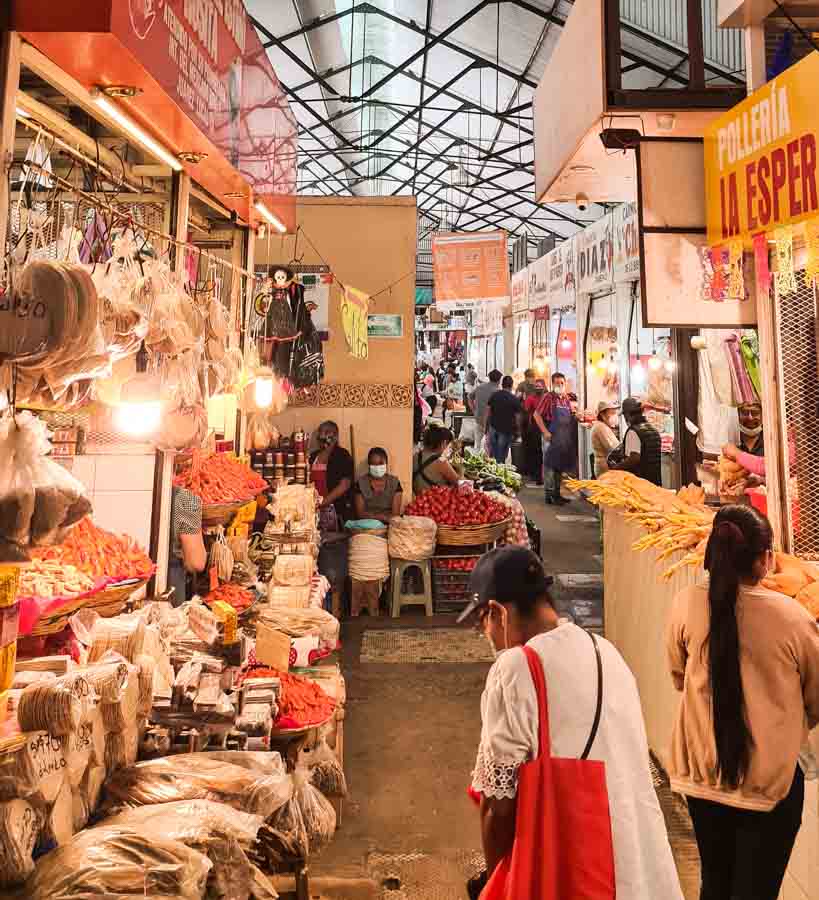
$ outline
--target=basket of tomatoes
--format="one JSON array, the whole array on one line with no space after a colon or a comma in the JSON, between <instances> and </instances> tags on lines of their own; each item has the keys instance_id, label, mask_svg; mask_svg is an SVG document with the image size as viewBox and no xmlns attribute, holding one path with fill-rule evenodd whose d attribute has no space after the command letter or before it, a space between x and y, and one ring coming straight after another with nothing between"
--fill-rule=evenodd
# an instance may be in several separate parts
<instances>
[{"instance_id":1,"label":"basket of tomatoes","mask_svg":"<svg viewBox=\"0 0 819 900\"><path fill-rule=\"evenodd\" d=\"M511 517L508 508L480 491L435 486L415 498L405 511L407 515L423 516L433 519L437 525L437 540L439 545L455 547L474 547L496 542L504 534Z\"/></svg>"}]
</instances>

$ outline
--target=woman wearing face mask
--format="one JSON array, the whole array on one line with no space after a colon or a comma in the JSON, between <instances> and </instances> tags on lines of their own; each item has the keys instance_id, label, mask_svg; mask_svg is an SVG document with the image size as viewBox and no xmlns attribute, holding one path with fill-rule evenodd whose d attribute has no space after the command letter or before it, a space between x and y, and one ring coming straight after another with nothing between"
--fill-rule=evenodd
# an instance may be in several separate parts
<instances>
[{"instance_id":1,"label":"woman wearing face mask","mask_svg":"<svg viewBox=\"0 0 819 900\"><path fill-rule=\"evenodd\" d=\"M490 670L481 702L482 732L472 783L472 795L479 794L483 844L488 876L513 851L516 835L519 769L539 755L539 711L536 691L524 647L534 652L546 683L551 744L541 751L555 757L580 758L588 746L588 759L604 762L613 847L616 900L683 900L650 769L647 742L638 692L632 673L614 646L603 638L595 638L575 624L559 620L548 589L553 580L545 574L540 558L527 549L509 546L490 551L480 559L470 578L469 589L474 598L459 620L476 613L484 633L499 656ZM560 855L560 843L547 851ZM517 833L531 824L521 820ZM526 890L517 896L531 900Z\"/></svg>"},{"instance_id":2,"label":"woman wearing face mask","mask_svg":"<svg viewBox=\"0 0 819 900\"><path fill-rule=\"evenodd\" d=\"M597 419L592 427L590 435L595 462L595 475L598 477L609 470L608 459L609 454L620 444L615 430L618 424L618 406L614 403L606 401L601 401L598 405L598 412Z\"/></svg>"},{"instance_id":3,"label":"woman wearing face mask","mask_svg":"<svg viewBox=\"0 0 819 900\"><path fill-rule=\"evenodd\" d=\"M355 489L354 502L356 519L372 518L388 524L392 517L400 515L402 502L402 487L398 478L387 472L388 458L386 450L380 447L374 447L368 453L368 473L357 480Z\"/></svg>"},{"instance_id":4,"label":"woman wearing face mask","mask_svg":"<svg viewBox=\"0 0 819 900\"><path fill-rule=\"evenodd\" d=\"M351 455L338 444L339 433L338 426L333 421L325 421L319 427L317 433L318 449L310 454L310 466L311 480L321 498L319 518L322 541L318 561L318 571L330 581L332 592L332 613L338 617L341 613L341 600L347 575L348 535L344 530L344 522L353 517L351 490L354 479L354 464Z\"/></svg>"},{"instance_id":5,"label":"woman wearing face mask","mask_svg":"<svg viewBox=\"0 0 819 900\"><path fill-rule=\"evenodd\" d=\"M452 433L449 429L434 425L429 425L424 433L422 449L416 453L413 466L413 488L416 496L433 486L440 485L456 485L459 480L459 476L448 460L449 450L454 438Z\"/></svg>"},{"instance_id":6,"label":"woman wearing face mask","mask_svg":"<svg viewBox=\"0 0 819 900\"><path fill-rule=\"evenodd\" d=\"M776 900L801 822L804 796L804 776L797 762L808 730L819 722L819 632L811 614L789 598L759 586L772 564L772 530L766 518L749 506L727 505L716 514L705 554L708 583L689 587L675 598L669 621L667 649L671 679L682 695L672 740L669 772L672 789L686 795L701 858L702 900Z\"/></svg>"}]
</instances>

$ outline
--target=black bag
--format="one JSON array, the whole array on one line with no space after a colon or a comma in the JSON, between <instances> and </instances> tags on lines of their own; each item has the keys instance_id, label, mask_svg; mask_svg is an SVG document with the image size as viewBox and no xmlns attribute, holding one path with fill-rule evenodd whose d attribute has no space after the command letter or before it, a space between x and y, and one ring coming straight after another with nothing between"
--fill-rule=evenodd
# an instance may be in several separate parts
<instances>
[{"instance_id":1,"label":"black bag","mask_svg":"<svg viewBox=\"0 0 819 900\"><path fill-rule=\"evenodd\" d=\"M607 462L610 468L618 466L625 460L625 446L623 442L611 451L607 457Z\"/></svg>"}]
</instances>

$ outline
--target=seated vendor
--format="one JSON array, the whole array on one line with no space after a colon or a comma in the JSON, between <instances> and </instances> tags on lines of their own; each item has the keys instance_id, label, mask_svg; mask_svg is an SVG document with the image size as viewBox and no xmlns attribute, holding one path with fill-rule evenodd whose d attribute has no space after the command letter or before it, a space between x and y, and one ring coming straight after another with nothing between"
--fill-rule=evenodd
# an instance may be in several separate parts
<instances>
[{"instance_id":1,"label":"seated vendor","mask_svg":"<svg viewBox=\"0 0 819 900\"><path fill-rule=\"evenodd\" d=\"M341 616L342 600L348 565L348 536L343 530L344 522L352 517L351 490L354 477L354 465L352 457L347 450L339 446L339 429L335 422L327 421L319 426L317 433L318 450L310 454L310 478L321 498L319 513L321 540L318 561L318 571L330 581L332 596L330 610L337 618Z\"/></svg>"},{"instance_id":2,"label":"seated vendor","mask_svg":"<svg viewBox=\"0 0 819 900\"><path fill-rule=\"evenodd\" d=\"M175 589L170 601L175 606L180 606L190 598L189 584L192 576L205 570L207 563L207 554L203 539L202 510L201 498L181 487L174 487L172 494L171 519L171 543L167 587Z\"/></svg>"},{"instance_id":3,"label":"seated vendor","mask_svg":"<svg viewBox=\"0 0 819 900\"><path fill-rule=\"evenodd\" d=\"M765 478L765 454L761 404L757 402L750 402L738 405L738 411L740 439L739 445L727 444L723 449L723 456L736 462L752 474Z\"/></svg>"},{"instance_id":4,"label":"seated vendor","mask_svg":"<svg viewBox=\"0 0 819 900\"><path fill-rule=\"evenodd\" d=\"M397 477L387 472L388 464L387 451L380 447L373 447L368 453L368 473L359 478L355 485L354 502L356 519L375 519L387 524L393 516L400 516L402 501L402 485Z\"/></svg>"},{"instance_id":5,"label":"seated vendor","mask_svg":"<svg viewBox=\"0 0 819 900\"><path fill-rule=\"evenodd\" d=\"M459 476L446 457L454 438L451 430L435 425L430 425L426 430L423 437L423 447L415 455L413 469L413 488L416 496L431 487L438 485L457 485Z\"/></svg>"}]
</instances>

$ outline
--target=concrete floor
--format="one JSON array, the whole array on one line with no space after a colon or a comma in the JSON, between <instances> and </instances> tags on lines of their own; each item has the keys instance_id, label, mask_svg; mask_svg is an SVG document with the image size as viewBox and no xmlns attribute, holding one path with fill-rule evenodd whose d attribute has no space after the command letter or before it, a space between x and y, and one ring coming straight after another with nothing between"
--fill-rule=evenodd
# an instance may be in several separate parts
<instances>
[{"instance_id":1,"label":"concrete floor","mask_svg":"<svg viewBox=\"0 0 819 900\"><path fill-rule=\"evenodd\" d=\"M464 880L481 866L478 816L466 794L480 732L480 696L489 666L485 663L445 664L370 664L360 662L361 635L369 628L454 628L454 616L437 616L431 619L405 613L400 620L363 618L346 622L343 629L343 663L348 692L345 732L345 765L351 794L345 803L342 824L332 845L310 866L315 896L342 898L370 897L397 900L465 900ZM555 575L601 573L599 526L595 521L558 522L556 515L593 516L591 507L579 501L558 509L543 504L541 489L528 488L520 495L530 517L541 530L542 554L548 570ZM687 816L666 788L658 788L688 900L696 898L698 879L696 852ZM602 587L567 588L558 580L555 596L562 613L598 629L602 612Z\"/></svg>"}]
</instances>

